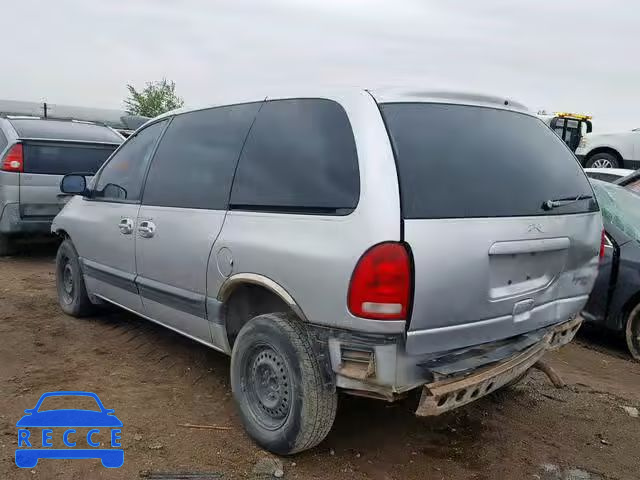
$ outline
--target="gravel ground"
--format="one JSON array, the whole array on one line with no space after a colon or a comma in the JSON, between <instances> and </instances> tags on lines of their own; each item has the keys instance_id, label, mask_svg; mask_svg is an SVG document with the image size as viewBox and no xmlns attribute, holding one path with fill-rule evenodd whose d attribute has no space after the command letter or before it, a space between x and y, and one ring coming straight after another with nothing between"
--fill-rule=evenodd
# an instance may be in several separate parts
<instances>
[{"instance_id":1,"label":"gravel ground","mask_svg":"<svg viewBox=\"0 0 640 480\"><path fill-rule=\"evenodd\" d=\"M539 372L532 373L523 383L480 400L457 411L430 420L413 417L411 400L390 406L373 400L341 397L335 427L320 447L293 457L277 459L255 446L242 429L230 394L228 358L154 324L120 311L88 319L73 319L62 314L55 301L53 247L42 246L19 257L0 259L0 479L49 479L158 478L159 472L219 473L221 478L269 478L271 470L282 470L286 479L346 478L354 479L543 479L640 479L640 420L629 413L640 406L640 364L630 362L620 343L598 332L583 333L576 342L547 357L569 385L563 390L554 389ZM62 389L94 391L123 422L124 467L116 470L103 468L98 460L41 460L34 469L18 469L13 462L18 437L15 424L26 408L32 408L42 393ZM195 429L183 424L217 425L228 430Z\"/></svg>"}]
</instances>

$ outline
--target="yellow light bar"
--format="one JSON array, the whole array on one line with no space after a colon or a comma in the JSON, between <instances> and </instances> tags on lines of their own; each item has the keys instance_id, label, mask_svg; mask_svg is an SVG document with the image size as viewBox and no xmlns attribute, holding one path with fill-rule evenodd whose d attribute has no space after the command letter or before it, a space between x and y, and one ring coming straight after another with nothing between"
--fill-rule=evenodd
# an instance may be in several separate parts
<instances>
[{"instance_id":1,"label":"yellow light bar","mask_svg":"<svg viewBox=\"0 0 640 480\"><path fill-rule=\"evenodd\" d=\"M579 120L591 120L593 116L589 115L580 114L565 112L555 112L556 117L567 118L573 118Z\"/></svg>"}]
</instances>

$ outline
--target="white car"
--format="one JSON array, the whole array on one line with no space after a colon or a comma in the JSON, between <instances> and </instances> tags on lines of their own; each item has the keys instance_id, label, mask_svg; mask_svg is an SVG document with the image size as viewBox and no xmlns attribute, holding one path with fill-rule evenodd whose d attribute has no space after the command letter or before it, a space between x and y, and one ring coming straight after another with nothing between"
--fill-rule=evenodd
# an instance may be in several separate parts
<instances>
[{"instance_id":1,"label":"white car","mask_svg":"<svg viewBox=\"0 0 640 480\"><path fill-rule=\"evenodd\" d=\"M585 168L584 170L588 177L603 181L610 183L625 177L635 172L631 169L613 168Z\"/></svg>"},{"instance_id":2,"label":"white car","mask_svg":"<svg viewBox=\"0 0 640 480\"><path fill-rule=\"evenodd\" d=\"M578 157L583 165L588 168L625 168L636 169L640 168L640 129L635 129L627 132L595 134L587 134L583 136L575 153Z\"/></svg>"}]
</instances>

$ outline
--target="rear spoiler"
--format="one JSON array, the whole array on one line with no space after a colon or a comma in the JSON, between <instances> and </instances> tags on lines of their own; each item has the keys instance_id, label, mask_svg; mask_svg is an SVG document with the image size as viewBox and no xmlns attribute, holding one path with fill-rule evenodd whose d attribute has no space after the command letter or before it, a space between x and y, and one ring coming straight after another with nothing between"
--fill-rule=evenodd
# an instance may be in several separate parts
<instances>
[{"instance_id":1,"label":"rear spoiler","mask_svg":"<svg viewBox=\"0 0 640 480\"><path fill-rule=\"evenodd\" d=\"M19 137L17 140L20 142L43 142L50 143L65 143L83 145L90 145L113 146L118 146L122 143L112 142L106 142L86 140L64 139L46 138L24 137Z\"/></svg>"},{"instance_id":2,"label":"rear spoiler","mask_svg":"<svg viewBox=\"0 0 640 480\"><path fill-rule=\"evenodd\" d=\"M122 110L95 108L54 104L46 102L31 102L7 100L0 100L0 117L18 116L22 117L72 121L81 121L110 127L117 130L134 131L151 118L138 115L134 115Z\"/></svg>"}]
</instances>

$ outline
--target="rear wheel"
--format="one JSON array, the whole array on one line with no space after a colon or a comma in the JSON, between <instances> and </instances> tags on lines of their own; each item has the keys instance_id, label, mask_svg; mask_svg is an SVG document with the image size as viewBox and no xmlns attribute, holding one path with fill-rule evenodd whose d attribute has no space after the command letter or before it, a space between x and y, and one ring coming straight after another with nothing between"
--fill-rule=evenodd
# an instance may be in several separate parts
<instances>
[{"instance_id":1,"label":"rear wheel","mask_svg":"<svg viewBox=\"0 0 640 480\"><path fill-rule=\"evenodd\" d=\"M272 313L255 317L240 330L233 347L231 363L231 381L233 394L244 426L250 436L262 447L276 454L286 455L312 448L321 442L331 429L337 409L337 393L324 382L321 367L312 348L311 340L303 324L294 315L283 313Z\"/></svg>"},{"instance_id":2,"label":"rear wheel","mask_svg":"<svg viewBox=\"0 0 640 480\"><path fill-rule=\"evenodd\" d=\"M631 311L628 317L625 331L626 337L627 345L632 356L635 360L640 361L640 304Z\"/></svg>"},{"instance_id":3,"label":"rear wheel","mask_svg":"<svg viewBox=\"0 0 640 480\"><path fill-rule=\"evenodd\" d=\"M604 153L599 153L592 156L587 160L586 165L587 168L617 168L620 166L617 157L610 153L602 152Z\"/></svg>"},{"instance_id":4,"label":"rear wheel","mask_svg":"<svg viewBox=\"0 0 640 480\"><path fill-rule=\"evenodd\" d=\"M75 317L81 317L89 315L94 312L95 308L88 296L81 270L78 255L70 239L65 239L59 247L56 259L56 284L59 304L64 312Z\"/></svg>"}]
</instances>

